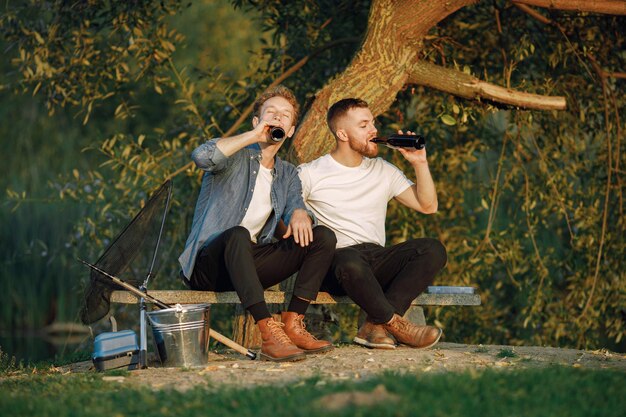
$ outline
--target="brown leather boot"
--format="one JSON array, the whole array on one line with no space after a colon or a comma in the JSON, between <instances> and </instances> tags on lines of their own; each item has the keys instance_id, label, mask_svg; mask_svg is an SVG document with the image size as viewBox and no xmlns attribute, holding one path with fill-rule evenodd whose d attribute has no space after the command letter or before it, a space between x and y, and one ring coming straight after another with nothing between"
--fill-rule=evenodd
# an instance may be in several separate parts
<instances>
[{"instance_id":1,"label":"brown leather boot","mask_svg":"<svg viewBox=\"0 0 626 417\"><path fill-rule=\"evenodd\" d=\"M296 361L305 359L305 353L295 345L285 333L283 329L284 325L276 321L272 318L267 318L256 322L261 332L262 342L260 356L260 360L277 361Z\"/></svg>"},{"instance_id":2,"label":"brown leather boot","mask_svg":"<svg viewBox=\"0 0 626 417\"><path fill-rule=\"evenodd\" d=\"M297 347L303 350L307 353L322 353L333 349L333 346L331 342L324 340L319 340L309 333L305 328L304 319L304 315L300 315L295 312L281 312L281 319L285 327L285 333Z\"/></svg>"},{"instance_id":3,"label":"brown leather boot","mask_svg":"<svg viewBox=\"0 0 626 417\"><path fill-rule=\"evenodd\" d=\"M355 338L353 339L354 343L370 348L389 349L396 349L395 342L388 334L382 325L372 323L366 320L360 328Z\"/></svg>"},{"instance_id":4,"label":"brown leather boot","mask_svg":"<svg viewBox=\"0 0 626 417\"><path fill-rule=\"evenodd\" d=\"M392 335L399 342L417 348L427 348L436 344L439 340L442 334L442 330L436 327L428 326L420 326L416 325L396 314L395 313L391 320L387 323L383 325L384 329Z\"/></svg>"}]
</instances>

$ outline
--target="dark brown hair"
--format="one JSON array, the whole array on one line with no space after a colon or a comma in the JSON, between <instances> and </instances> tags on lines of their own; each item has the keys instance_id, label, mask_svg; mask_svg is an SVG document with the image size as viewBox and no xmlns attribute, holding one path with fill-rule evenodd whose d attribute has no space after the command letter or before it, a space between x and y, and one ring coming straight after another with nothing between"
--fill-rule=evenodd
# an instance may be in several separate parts
<instances>
[{"instance_id":1,"label":"dark brown hair","mask_svg":"<svg viewBox=\"0 0 626 417\"><path fill-rule=\"evenodd\" d=\"M332 105L329 109L327 113L327 123L332 133L335 134L336 132L336 123L337 119L346 115L348 111L354 108L368 108L368 103L361 99L355 98L347 98L339 101Z\"/></svg>"}]
</instances>

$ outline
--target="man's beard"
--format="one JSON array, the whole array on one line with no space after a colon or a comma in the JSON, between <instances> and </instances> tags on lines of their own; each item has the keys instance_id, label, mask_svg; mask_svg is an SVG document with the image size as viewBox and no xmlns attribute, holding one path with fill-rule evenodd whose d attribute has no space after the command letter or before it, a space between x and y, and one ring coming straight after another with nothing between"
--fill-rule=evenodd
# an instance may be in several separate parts
<instances>
[{"instance_id":1,"label":"man's beard","mask_svg":"<svg viewBox=\"0 0 626 417\"><path fill-rule=\"evenodd\" d=\"M376 156L378 152L378 148L377 144L368 141L364 144L357 143L350 138L348 142L351 149L366 157L372 157Z\"/></svg>"}]
</instances>

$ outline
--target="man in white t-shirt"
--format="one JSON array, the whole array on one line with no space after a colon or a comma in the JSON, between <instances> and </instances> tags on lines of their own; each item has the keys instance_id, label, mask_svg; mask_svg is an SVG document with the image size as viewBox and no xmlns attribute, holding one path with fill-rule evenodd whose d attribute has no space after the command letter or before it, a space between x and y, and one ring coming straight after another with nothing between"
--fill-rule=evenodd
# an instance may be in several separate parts
<instances>
[{"instance_id":1,"label":"man in white t-shirt","mask_svg":"<svg viewBox=\"0 0 626 417\"><path fill-rule=\"evenodd\" d=\"M365 101L349 97L336 103L328 110L327 119L329 127L336 139L336 147L331 153L298 167L305 204L315 215L319 223L333 230L337 238L337 251L322 288L334 294L348 294L368 315L354 339L355 343L368 347L392 349L396 346L394 341L414 347L425 348L435 345L441 337L441 329L430 326L417 326L402 317L412 301L432 283L436 274L443 268L447 260L446 248L437 240L425 238L414 239L389 247L385 247L385 219L388 202L393 198L405 206L425 214L436 213L438 205L436 191L429 169L425 149L417 150L398 149L414 169L416 182L412 182L396 167L380 158L374 158L378 151L376 143L371 141L377 134L373 116Z\"/></svg>"}]
</instances>

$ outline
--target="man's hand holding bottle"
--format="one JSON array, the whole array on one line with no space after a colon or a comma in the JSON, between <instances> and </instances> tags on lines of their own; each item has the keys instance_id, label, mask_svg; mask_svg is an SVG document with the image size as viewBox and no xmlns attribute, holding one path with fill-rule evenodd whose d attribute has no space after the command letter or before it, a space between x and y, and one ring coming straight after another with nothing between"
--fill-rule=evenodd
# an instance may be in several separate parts
<instances>
[{"instance_id":1,"label":"man's hand holding bottle","mask_svg":"<svg viewBox=\"0 0 626 417\"><path fill-rule=\"evenodd\" d=\"M372 140L373 142L384 145L390 148L400 151L405 158L412 164L417 163L424 163L428 160L426 159L425 140L423 136L419 136L409 130L405 135L402 130L398 130L398 134L393 134L386 138L376 138Z\"/></svg>"}]
</instances>

